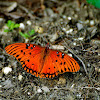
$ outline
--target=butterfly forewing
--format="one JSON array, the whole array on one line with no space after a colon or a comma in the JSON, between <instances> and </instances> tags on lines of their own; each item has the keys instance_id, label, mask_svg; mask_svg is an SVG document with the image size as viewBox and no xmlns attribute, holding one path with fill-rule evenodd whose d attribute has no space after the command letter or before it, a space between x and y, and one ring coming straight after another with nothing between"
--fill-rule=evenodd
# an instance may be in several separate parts
<instances>
[{"instance_id":1,"label":"butterfly forewing","mask_svg":"<svg viewBox=\"0 0 100 100\"><path fill-rule=\"evenodd\" d=\"M45 60L41 73L41 77L45 77L52 78L58 75L59 74L66 72L75 72L79 71L80 68L78 64L72 57L68 56L68 55L56 50L50 50L49 48L48 52L49 52L46 57Z\"/></svg>"},{"instance_id":2,"label":"butterfly forewing","mask_svg":"<svg viewBox=\"0 0 100 100\"><path fill-rule=\"evenodd\" d=\"M59 73L70 72L75 72L79 71L80 68L78 63L71 57L66 54L59 51L51 51L50 53L50 57L51 57L53 62L57 68L55 69L57 69Z\"/></svg>"},{"instance_id":3,"label":"butterfly forewing","mask_svg":"<svg viewBox=\"0 0 100 100\"><path fill-rule=\"evenodd\" d=\"M18 60L21 62L22 66L24 69L25 70L28 72L29 72L34 75L38 77L39 74L41 69L41 64L42 58L41 58L43 55L43 51L44 53L45 48L35 45L31 44L23 43L14 43L16 44L12 44L6 47L5 49L8 54L12 55Z\"/></svg>"}]
</instances>

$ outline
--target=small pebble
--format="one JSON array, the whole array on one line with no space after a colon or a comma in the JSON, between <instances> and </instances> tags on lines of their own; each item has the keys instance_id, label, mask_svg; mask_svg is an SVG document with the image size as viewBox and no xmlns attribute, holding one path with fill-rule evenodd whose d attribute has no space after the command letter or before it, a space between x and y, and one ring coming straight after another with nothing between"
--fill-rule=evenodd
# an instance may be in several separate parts
<instances>
[{"instance_id":1,"label":"small pebble","mask_svg":"<svg viewBox=\"0 0 100 100\"><path fill-rule=\"evenodd\" d=\"M32 93L29 92L26 94L30 95Z\"/></svg>"},{"instance_id":2,"label":"small pebble","mask_svg":"<svg viewBox=\"0 0 100 100\"><path fill-rule=\"evenodd\" d=\"M72 31L73 33L73 29L69 29L70 34Z\"/></svg>"},{"instance_id":3,"label":"small pebble","mask_svg":"<svg viewBox=\"0 0 100 100\"><path fill-rule=\"evenodd\" d=\"M23 77L21 74L19 74L18 79L19 80L21 81Z\"/></svg>"},{"instance_id":4,"label":"small pebble","mask_svg":"<svg viewBox=\"0 0 100 100\"><path fill-rule=\"evenodd\" d=\"M56 50L64 50L64 46L58 45L52 45L52 48Z\"/></svg>"},{"instance_id":5,"label":"small pebble","mask_svg":"<svg viewBox=\"0 0 100 100\"><path fill-rule=\"evenodd\" d=\"M89 22L89 20L87 20L83 23L88 24Z\"/></svg>"},{"instance_id":6,"label":"small pebble","mask_svg":"<svg viewBox=\"0 0 100 100\"><path fill-rule=\"evenodd\" d=\"M67 54L71 57L72 57L72 54L70 53Z\"/></svg>"},{"instance_id":7,"label":"small pebble","mask_svg":"<svg viewBox=\"0 0 100 100\"><path fill-rule=\"evenodd\" d=\"M66 31L66 28L62 28L63 31Z\"/></svg>"},{"instance_id":8,"label":"small pebble","mask_svg":"<svg viewBox=\"0 0 100 100\"><path fill-rule=\"evenodd\" d=\"M66 31L66 34L72 33L73 31L73 29L68 29L70 30Z\"/></svg>"},{"instance_id":9,"label":"small pebble","mask_svg":"<svg viewBox=\"0 0 100 100\"><path fill-rule=\"evenodd\" d=\"M95 71L100 73L100 68L95 68Z\"/></svg>"},{"instance_id":10,"label":"small pebble","mask_svg":"<svg viewBox=\"0 0 100 100\"><path fill-rule=\"evenodd\" d=\"M0 18L0 22L1 22L5 19L2 18Z\"/></svg>"},{"instance_id":11,"label":"small pebble","mask_svg":"<svg viewBox=\"0 0 100 100\"><path fill-rule=\"evenodd\" d=\"M50 92L49 88L47 86L43 86L42 89L44 92Z\"/></svg>"},{"instance_id":12,"label":"small pebble","mask_svg":"<svg viewBox=\"0 0 100 100\"><path fill-rule=\"evenodd\" d=\"M42 93L42 91L40 88L38 89L37 90L38 93Z\"/></svg>"},{"instance_id":13,"label":"small pebble","mask_svg":"<svg viewBox=\"0 0 100 100\"><path fill-rule=\"evenodd\" d=\"M66 17L67 16L63 15L63 18L66 19Z\"/></svg>"},{"instance_id":14,"label":"small pebble","mask_svg":"<svg viewBox=\"0 0 100 100\"><path fill-rule=\"evenodd\" d=\"M83 25L79 23L77 23L77 27L79 31L80 30L83 28Z\"/></svg>"},{"instance_id":15,"label":"small pebble","mask_svg":"<svg viewBox=\"0 0 100 100\"><path fill-rule=\"evenodd\" d=\"M33 24L30 22L32 21L30 21L25 22L29 25Z\"/></svg>"},{"instance_id":16,"label":"small pebble","mask_svg":"<svg viewBox=\"0 0 100 100\"><path fill-rule=\"evenodd\" d=\"M25 25L22 23L21 22L19 28L23 29L24 30L25 29Z\"/></svg>"},{"instance_id":17,"label":"small pebble","mask_svg":"<svg viewBox=\"0 0 100 100\"><path fill-rule=\"evenodd\" d=\"M76 42L74 42L73 45L76 45Z\"/></svg>"},{"instance_id":18,"label":"small pebble","mask_svg":"<svg viewBox=\"0 0 100 100\"><path fill-rule=\"evenodd\" d=\"M34 30L35 28L35 32L42 33L43 33L44 29L42 28L43 27L35 26Z\"/></svg>"},{"instance_id":19,"label":"small pebble","mask_svg":"<svg viewBox=\"0 0 100 100\"><path fill-rule=\"evenodd\" d=\"M79 38L77 39L79 40L83 40L85 38L81 37Z\"/></svg>"},{"instance_id":20,"label":"small pebble","mask_svg":"<svg viewBox=\"0 0 100 100\"><path fill-rule=\"evenodd\" d=\"M73 18L69 17L68 16L68 20L71 20Z\"/></svg>"},{"instance_id":21,"label":"small pebble","mask_svg":"<svg viewBox=\"0 0 100 100\"><path fill-rule=\"evenodd\" d=\"M66 84L66 79L65 78L59 77L59 80L57 84Z\"/></svg>"},{"instance_id":22,"label":"small pebble","mask_svg":"<svg viewBox=\"0 0 100 100\"><path fill-rule=\"evenodd\" d=\"M90 23L91 26L94 26L95 23L94 20L91 20Z\"/></svg>"},{"instance_id":23,"label":"small pebble","mask_svg":"<svg viewBox=\"0 0 100 100\"><path fill-rule=\"evenodd\" d=\"M4 67L2 70L3 73L7 75L8 73L12 71L12 68L8 67Z\"/></svg>"}]
</instances>

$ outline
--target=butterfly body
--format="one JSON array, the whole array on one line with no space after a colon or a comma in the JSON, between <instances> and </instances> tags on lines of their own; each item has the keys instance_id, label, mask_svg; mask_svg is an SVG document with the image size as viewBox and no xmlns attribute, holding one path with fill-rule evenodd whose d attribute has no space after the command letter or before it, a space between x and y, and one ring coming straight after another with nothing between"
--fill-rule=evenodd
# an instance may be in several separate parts
<instances>
[{"instance_id":1,"label":"butterfly body","mask_svg":"<svg viewBox=\"0 0 100 100\"><path fill-rule=\"evenodd\" d=\"M16 43L12 44L6 47L5 49L7 53L14 56L17 60L21 62L22 66L24 69L25 70L30 73L36 76L36 77L45 78L52 78L58 75L59 74L61 74L65 72L75 72L79 71L80 68L77 62L71 57L66 54L59 51L50 49L47 47L42 47L37 45L25 43Z\"/></svg>"}]
</instances>

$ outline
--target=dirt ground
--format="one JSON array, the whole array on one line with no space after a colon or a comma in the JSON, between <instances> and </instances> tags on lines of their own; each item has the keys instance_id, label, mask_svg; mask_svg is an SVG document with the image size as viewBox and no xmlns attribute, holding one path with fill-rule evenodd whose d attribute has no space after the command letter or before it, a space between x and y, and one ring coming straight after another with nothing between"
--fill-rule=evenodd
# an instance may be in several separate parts
<instances>
[{"instance_id":1,"label":"dirt ground","mask_svg":"<svg viewBox=\"0 0 100 100\"><path fill-rule=\"evenodd\" d=\"M5 1L0 1L0 100L100 100L100 9L98 9L91 5L86 3L87 2L80 2L77 0L46 0L44 1L44 5L39 3L41 2L40 1L34 2L27 0L29 2L16 2L14 6L11 7L13 8L8 11L8 9L9 5L13 5L8 1L5 2L7 3L2 3ZM69 49L69 52L73 51L73 56L80 66L80 68L79 72L73 73L67 73L61 74L56 77L52 79L46 79L36 77L24 71L20 63L12 56L8 55L5 51L5 47L13 43L30 43L40 45L46 48L46 44L49 43L51 48L59 50L66 53L67 53ZM11 20L21 25L20 28L16 28L7 32L3 31L7 28L6 24L8 20ZM27 33L34 28L36 34L35 34L29 38L26 38L20 35L19 32ZM8 70L10 69L9 73L4 72L5 68L9 68Z\"/></svg>"}]
</instances>

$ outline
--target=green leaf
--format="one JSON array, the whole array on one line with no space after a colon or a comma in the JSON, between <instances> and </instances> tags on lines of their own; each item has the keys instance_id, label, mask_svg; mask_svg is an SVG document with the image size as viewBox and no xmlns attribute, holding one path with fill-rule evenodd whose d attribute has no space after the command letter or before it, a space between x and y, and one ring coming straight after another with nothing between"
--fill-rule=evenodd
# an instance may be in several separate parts
<instances>
[{"instance_id":1,"label":"green leaf","mask_svg":"<svg viewBox=\"0 0 100 100\"><path fill-rule=\"evenodd\" d=\"M26 33L19 32L19 34L25 38L29 38L30 36Z\"/></svg>"},{"instance_id":2,"label":"green leaf","mask_svg":"<svg viewBox=\"0 0 100 100\"><path fill-rule=\"evenodd\" d=\"M29 34L31 35L34 35L35 31L33 28L30 32L29 30Z\"/></svg>"},{"instance_id":3,"label":"green leaf","mask_svg":"<svg viewBox=\"0 0 100 100\"><path fill-rule=\"evenodd\" d=\"M10 20L8 20L6 25L8 26L8 30L10 31L7 32L14 30L12 29L17 28L21 25L19 24L15 24L15 22ZM7 30L6 29L6 31L7 31Z\"/></svg>"},{"instance_id":4,"label":"green leaf","mask_svg":"<svg viewBox=\"0 0 100 100\"><path fill-rule=\"evenodd\" d=\"M9 30L7 29L5 29L4 32L9 32Z\"/></svg>"},{"instance_id":5,"label":"green leaf","mask_svg":"<svg viewBox=\"0 0 100 100\"><path fill-rule=\"evenodd\" d=\"M93 5L98 8L100 8L100 0L86 0L88 3Z\"/></svg>"},{"instance_id":6,"label":"green leaf","mask_svg":"<svg viewBox=\"0 0 100 100\"><path fill-rule=\"evenodd\" d=\"M18 28L20 25L21 24L16 24L15 23L14 28Z\"/></svg>"}]
</instances>

